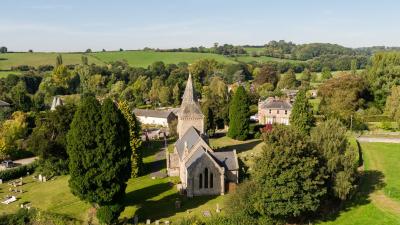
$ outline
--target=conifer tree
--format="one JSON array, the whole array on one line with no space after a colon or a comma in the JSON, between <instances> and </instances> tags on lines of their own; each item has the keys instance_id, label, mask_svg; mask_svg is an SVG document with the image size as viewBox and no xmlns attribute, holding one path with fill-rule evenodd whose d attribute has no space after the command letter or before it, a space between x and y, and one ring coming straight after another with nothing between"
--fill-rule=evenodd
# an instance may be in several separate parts
<instances>
[{"instance_id":1,"label":"conifer tree","mask_svg":"<svg viewBox=\"0 0 400 225\"><path fill-rule=\"evenodd\" d=\"M290 117L290 124L296 129L304 134L308 134L315 123L315 120L312 111L311 106L308 101L305 90L301 90L297 93Z\"/></svg>"},{"instance_id":2,"label":"conifer tree","mask_svg":"<svg viewBox=\"0 0 400 225\"><path fill-rule=\"evenodd\" d=\"M229 125L228 136L234 139L240 140L244 140L248 137L249 131L249 100L246 92L243 86L239 86L236 91L230 105L229 112L229 121L230 119Z\"/></svg>"},{"instance_id":3,"label":"conifer tree","mask_svg":"<svg viewBox=\"0 0 400 225\"><path fill-rule=\"evenodd\" d=\"M121 101L118 103L118 107L121 111L127 121L129 126L130 142L130 146L132 151L131 160L131 177L136 177L140 176L143 172L143 157L141 145L142 145L141 134L140 135L141 128L140 124L136 117L130 108L128 103L125 101Z\"/></svg>"},{"instance_id":4,"label":"conifer tree","mask_svg":"<svg viewBox=\"0 0 400 225\"><path fill-rule=\"evenodd\" d=\"M70 177L69 184L72 193L81 199L90 203L102 206L117 203L125 193L126 182L129 178L131 173L130 162L131 151L129 145L129 128L127 122L122 114L110 99L106 99L101 107L95 96L84 96L74 116L67 138L67 150L69 157Z\"/></svg>"}]
</instances>

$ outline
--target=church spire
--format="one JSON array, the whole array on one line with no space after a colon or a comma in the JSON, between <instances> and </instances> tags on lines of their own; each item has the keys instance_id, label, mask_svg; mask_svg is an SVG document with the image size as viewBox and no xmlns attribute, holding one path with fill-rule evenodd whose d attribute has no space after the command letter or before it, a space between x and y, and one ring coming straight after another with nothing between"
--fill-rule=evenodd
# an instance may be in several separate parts
<instances>
[{"instance_id":1,"label":"church spire","mask_svg":"<svg viewBox=\"0 0 400 225\"><path fill-rule=\"evenodd\" d=\"M187 103L197 102L197 100L195 96L193 85L192 77L190 72L189 71L189 76L187 81L185 90L184 94L182 98L182 104Z\"/></svg>"}]
</instances>

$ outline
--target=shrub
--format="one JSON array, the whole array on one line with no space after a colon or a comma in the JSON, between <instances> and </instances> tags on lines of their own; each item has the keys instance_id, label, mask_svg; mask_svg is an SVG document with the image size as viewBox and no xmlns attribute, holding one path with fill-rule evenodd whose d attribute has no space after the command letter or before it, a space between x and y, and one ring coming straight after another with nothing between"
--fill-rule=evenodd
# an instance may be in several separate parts
<instances>
[{"instance_id":1,"label":"shrub","mask_svg":"<svg viewBox=\"0 0 400 225\"><path fill-rule=\"evenodd\" d=\"M55 224L53 225L59 224L66 225L81 224L77 220L70 218L66 216L52 213L41 211L37 209L31 208L30 210L26 209L19 209L15 214L11 214L0 216L0 225L15 225L38 224Z\"/></svg>"},{"instance_id":2,"label":"shrub","mask_svg":"<svg viewBox=\"0 0 400 225\"><path fill-rule=\"evenodd\" d=\"M38 69L38 71L42 72L51 71L55 68L54 67L53 65L39 65L37 69Z\"/></svg>"},{"instance_id":3,"label":"shrub","mask_svg":"<svg viewBox=\"0 0 400 225\"><path fill-rule=\"evenodd\" d=\"M117 203L113 205L104 205L100 207L97 211L96 216L101 224L111 224L117 221L118 218L121 212L123 211L124 207L121 205Z\"/></svg>"},{"instance_id":4,"label":"shrub","mask_svg":"<svg viewBox=\"0 0 400 225\"><path fill-rule=\"evenodd\" d=\"M14 168L2 171L0 171L0 179L2 179L4 181L15 179L22 177L27 175L28 171L31 175L34 172L36 167L37 167L37 163L35 162L30 164L21 166Z\"/></svg>"}]
</instances>

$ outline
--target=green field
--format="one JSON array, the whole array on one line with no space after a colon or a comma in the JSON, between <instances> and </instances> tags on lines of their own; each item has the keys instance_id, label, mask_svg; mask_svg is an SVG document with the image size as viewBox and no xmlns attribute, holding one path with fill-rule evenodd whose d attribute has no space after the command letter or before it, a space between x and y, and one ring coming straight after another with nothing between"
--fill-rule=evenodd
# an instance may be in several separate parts
<instances>
[{"instance_id":1,"label":"green field","mask_svg":"<svg viewBox=\"0 0 400 225\"><path fill-rule=\"evenodd\" d=\"M83 54L79 53L5 53L7 54L0 54L0 70L10 70L12 66L27 65L36 67L40 65L44 65L48 64L55 65L57 54L61 54L63 59L63 63L66 65L71 64L77 64L81 63L81 58ZM89 63L102 64L102 62L93 57L89 57Z\"/></svg>"},{"instance_id":2,"label":"green field","mask_svg":"<svg viewBox=\"0 0 400 225\"><path fill-rule=\"evenodd\" d=\"M244 48L249 55L251 55L252 52L256 52L259 53L265 50L265 48L263 47L244 47Z\"/></svg>"},{"instance_id":3,"label":"green field","mask_svg":"<svg viewBox=\"0 0 400 225\"><path fill-rule=\"evenodd\" d=\"M400 200L399 196L400 184L400 165L398 162L400 158L400 144L374 143L361 143L365 165L365 171L361 178L360 189L361 190L351 202L346 204L346 209L339 213L336 218L332 218L331 221L323 222L320 224L351 225L377 224L384 225L391 225L400 224Z\"/></svg>"},{"instance_id":4,"label":"green field","mask_svg":"<svg viewBox=\"0 0 400 225\"><path fill-rule=\"evenodd\" d=\"M129 64L129 65L141 67L146 67L157 61L162 61L166 64L176 63L183 62L192 63L197 60L206 58L213 59L223 63L237 63L229 58L221 55L209 53L203 53L181 52L166 52L144 51L124 51L122 52L107 52L91 53L91 57L92 56L100 60L105 63L120 60L126 60Z\"/></svg>"},{"instance_id":5,"label":"green field","mask_svg":"<svg viewBox=\"0 0 400 225\"><path fill-rule=\"evenodd\" d=\"M240 56L236 58L238 59L236 60L247 63L255 61L254 62L262 63L271 61L282 62L302 62L302 61L286 59L283 59L266 56L252 57L254 56Z\"/></svg>"}]
</instances>

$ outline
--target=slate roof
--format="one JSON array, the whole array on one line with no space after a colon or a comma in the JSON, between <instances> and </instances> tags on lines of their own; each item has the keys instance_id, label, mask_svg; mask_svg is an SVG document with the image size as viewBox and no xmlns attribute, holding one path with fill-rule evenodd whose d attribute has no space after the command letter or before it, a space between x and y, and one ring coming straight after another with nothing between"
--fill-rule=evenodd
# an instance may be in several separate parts
<instances>
[{"instance_id":1,"label":"slate roof","mask_svg":"<svg viewBox=\"0 0 400 225\"><path fill-rule=\"evenodd\" d=\"M173 113L172 111L166 110L158 110L140 109L134 109L133 111L136 117L137 116L153 117L158 118L168 118L171 113Z\"/></svg>"},{"instance_id":2,"label":"slate roof","mask_svg":"<svg viewBox=\"0 0 400 225\"><path fill-rule=\"evenodd\" d=\"M287 101L274 99L275 100L270 100L266 102L263 103L263 108L272 109L283 109L287 110L292 108L292 105L288 102Z\"/></svg>"},{"instance_id":3,"label":"slate roof","mask_svg":"<svg viewBox=\"0 0 400 225\"><path fill-rule=\"evenodd\" d=\"M179 156L182 160L183 153L185 149L185 141L187 145L187 147L189 150L198 142L201 137L198 130L197 130L192 126L191 126L180 139L176 141L175 146L179 155Z\"/></svg>"},{"instance_id":4,"label":"slate roof","mask_svg":"<svg viewBox=\"0 0 400 225\"><path fill-rule=\"evenodd\" d=\"M182 103L179 111L178 112L178 116L181 117L204 117L201 110L198 102L194 92L193 84L191 76L189 73L189 77L187 82L186 85L185 91L182 99Z\"/></svg>"},{"instance_id":5,"label":"slate roof","mask_svg":"<svg viewBox=\"0 0 400 225\"><path fill-rule=\"evenodd\" d=\"M220 152L210 152L210 153L216 160L220 165L225 167L228 170L238 170L239 168L238 162L236 156L236 152L234 151L222 151Z\"/></svg>"},{"instance_id":6,"label":"slate roof","mask_svg":"<svg viewBox=\"0 0 400 225\"><path fill-rule=\"evenodd\" d=\"M4 101L0 100L0 107L6 107L10 106L10 104Z\"/></svg>"}]
</instances>

